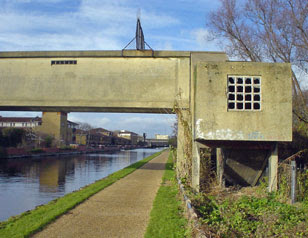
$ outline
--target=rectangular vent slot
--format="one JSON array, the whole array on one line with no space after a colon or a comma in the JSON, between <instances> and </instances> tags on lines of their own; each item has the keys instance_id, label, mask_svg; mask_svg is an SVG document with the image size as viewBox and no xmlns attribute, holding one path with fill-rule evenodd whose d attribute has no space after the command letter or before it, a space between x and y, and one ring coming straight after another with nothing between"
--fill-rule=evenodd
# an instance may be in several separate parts
<instances>
[{"instance_id":1,"label":"rectangular vent slot","mask_svg":"<svg viewBox=\"0 0 308 238\"><path fill-rule=\"evenodd\" d=\"M75 65L77 64L77 60L52 60L51 63L51 65Z\"/></svg>"}]
</instances>

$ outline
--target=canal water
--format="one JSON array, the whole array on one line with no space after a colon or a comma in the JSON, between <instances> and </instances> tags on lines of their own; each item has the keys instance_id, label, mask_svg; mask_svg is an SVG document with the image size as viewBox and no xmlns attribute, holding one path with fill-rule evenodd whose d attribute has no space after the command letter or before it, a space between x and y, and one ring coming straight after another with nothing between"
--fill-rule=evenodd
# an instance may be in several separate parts
<instances>
[{"instance_id":1,"label":"canal water","mask_svg":"<svg viewBox=\"0 0 308 238\"><path fill-rule=\"evenodd\" d=\"M32 209L39 205L47 203L52 200L92 183L99 179L103 178L114 172L153 154L162 149L136 149L134 150L121 151L110 154L88 154L68 156L16 159L0 160L0 221L4 221L10 217Z\"/></svg>"}]
</instances>

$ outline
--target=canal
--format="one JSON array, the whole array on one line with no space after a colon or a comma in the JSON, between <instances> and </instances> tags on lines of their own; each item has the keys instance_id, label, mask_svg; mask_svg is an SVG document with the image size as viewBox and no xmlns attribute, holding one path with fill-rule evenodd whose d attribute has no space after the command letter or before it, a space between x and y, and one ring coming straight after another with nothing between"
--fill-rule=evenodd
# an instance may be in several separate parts
<instances>
[{"instance_id":1,"label":"canal","mask_svg":"<svg viewBox=\"0 0 308 238\"><path fill-rule=\"evenodd\" d=\"M99 179L103 178L114 172L153 154L162 149L136 149L134 150L121 151L110 154L88 154L68 156L16 159L0 160L0 221L4 221L10 217L32 209L39 205L47 203L52 200L92 183Z\"/></svg>"}]
</instances>

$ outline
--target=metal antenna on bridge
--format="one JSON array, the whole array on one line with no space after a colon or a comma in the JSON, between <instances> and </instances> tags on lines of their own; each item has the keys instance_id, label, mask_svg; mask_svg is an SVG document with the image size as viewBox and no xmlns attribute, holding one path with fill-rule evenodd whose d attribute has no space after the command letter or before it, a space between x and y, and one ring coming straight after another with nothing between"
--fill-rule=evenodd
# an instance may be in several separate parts
<instances>
[{"instance_id":1,"label":"metal antenna on bridge","mask_svg":"<svg viewBox=\"0 0 308 238\"><path fill-rule=\"evenodd\" d=\"M145 45L148 46L153 52L153 49L145 42L144 37L143 31L141 25L140 17L141 13L140 9L138 9L137 16L136 33L135 37L122 49L125 50L135 39L136 41L136 49L139 50L145 50Z\"/></svg>"},{"instance_id":2,"label":"metal antenna on bridge","mask_svg":"<svg viewBox=\"0 0 308 238\"><path fill-rule=\"evenodd\" d=\"M145 49L145 45L144 36L140 21L140 20L139 16L137 19L136 34L135 38L136 40L136 49L139 50L143 50Z\"/></svg>"}]
</instances>

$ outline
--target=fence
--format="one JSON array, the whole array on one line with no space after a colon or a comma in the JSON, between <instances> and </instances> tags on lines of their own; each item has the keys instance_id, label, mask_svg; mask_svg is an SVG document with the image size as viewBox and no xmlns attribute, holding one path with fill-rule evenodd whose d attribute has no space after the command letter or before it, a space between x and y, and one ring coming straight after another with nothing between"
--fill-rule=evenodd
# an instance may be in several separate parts
<instances>
[{"instance_id":1,"label":"fence","mask_svg":"<svg viewBox=\"0 0 308 238\"><path fill-rule=\"evenodd\" d=\"M278 188L281 194L290 199L291 203L293 203L297 201L303 201L308 198L308 169L305 167L298 167L296 164L295 160L291 161L288 161L288 163L283 163L279 165L278 178Z\"/></svg>"}]
</instances>

